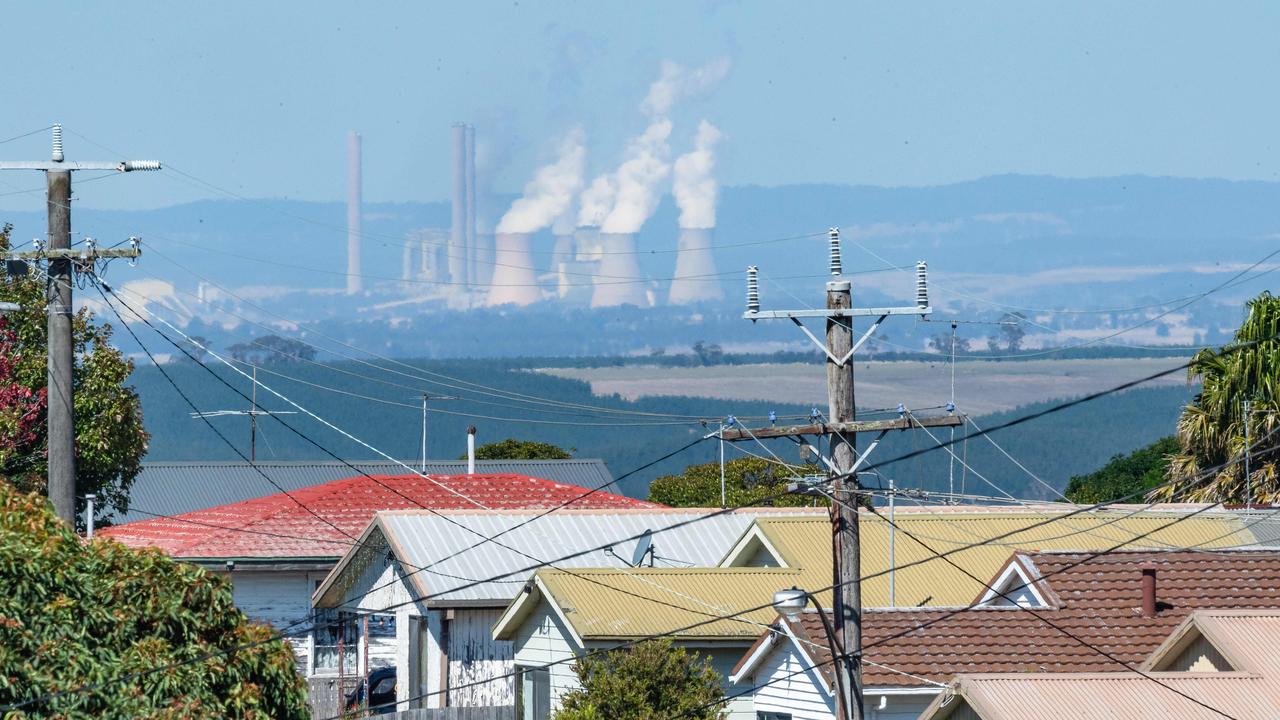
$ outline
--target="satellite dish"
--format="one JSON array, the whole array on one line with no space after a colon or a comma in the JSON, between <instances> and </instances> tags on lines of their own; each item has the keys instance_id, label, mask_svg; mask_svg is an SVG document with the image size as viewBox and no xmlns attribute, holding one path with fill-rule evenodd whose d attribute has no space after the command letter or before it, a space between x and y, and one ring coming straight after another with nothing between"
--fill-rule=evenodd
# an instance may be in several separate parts
<instances>
[{"instance_id":1,"label":"satellite dish","mask_svg":"<svg viewBox=\"0 0 1280 720\"><path fill-rule=\"evenodd\" d=\"M652 531L646 529L638 541L631 559L631 565L634 567L639 567L643 564L645 557L652 549Z\"/></svg>"}]
</instances>

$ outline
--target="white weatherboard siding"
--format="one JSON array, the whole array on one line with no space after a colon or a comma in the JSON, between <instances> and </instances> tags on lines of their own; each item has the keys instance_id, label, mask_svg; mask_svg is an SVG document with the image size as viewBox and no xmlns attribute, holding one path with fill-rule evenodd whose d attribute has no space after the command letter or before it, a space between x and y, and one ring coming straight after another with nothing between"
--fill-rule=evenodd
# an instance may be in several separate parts
<instances>
[{"instance_id":1,"label":"white weatherboard siding","mask_svg":"<svg viewBox=\"0 0 1280 720\"><path fill-rule=\"evenodd\" d=\"M818 672L810 667L810 660L800 655L791 641L782 641L764 660L752 679L752 685L757 688L754 693L755 711L791 714L792 720L835 720L835 698L821 686L823 681ZM915 720L935 697L935 693L928 691L914 692L896 688L877 694L877 688L864 688L865 717L869 720Z\"/></svg>"},{"instance_id":2,"label":"white weatherboard siding","mask_svg":"<svg viewBox=\"0 0 1280 720\"><path fill-rule=\"evenodd\" d=\"M252 620L268 624L278 629L287 628L292 632L307 629L311 615L310 595L317 582L325 577L325 571L275 571L255 569L216 573L232 582L234 604ZM311 643L308 633L289 637L300 667L306 670L310 662Z\"/></svg>"},{"instance_id":3,"label":"white weatherboard siding","mask_svg":"<svg viewBox=\"0 0 1280 720\"><path fill-rule=\"evenodd\" d=\"M448 702L450 706L480 706L509 705L515 702L514 681L509 675L513 669L511 642L493 640L492 629L503 612L500 608L458 609L454 611L454 619L448 622L449 691Z\"/></svg>"},{"instance_id":4,"label":"white weatherboard siding","mask_svg":"<svg viewBox=\"0 0 1280 720\"><path fill-rule=\"evenodd\" d=\"M782 640L761 665L753 677L755 705L756 712L777 712L790 714L794 720L833 720L835 711L834 700L819 686L822 681L815 669L807 669L811 663L800 655L789 640Z\"/></svg>"},{"instance_id":5,"label":"white weatherboard siding","mask_svg":"<svg viewBox=\"0 0 1280 720\"><path fill-rule=\"evenodd\" d=\"M726 696L736 696L725 705L728 720L755 720L756 714L754 699L750 691L751 686L747 684L736 685L727 681L734 667L748 648L748 643L734 643L731 647L721 648L711 648L689 647L688 649L703 656L710 656L714 668L723 677L723 685Z\"/></svg>"},{"instance_id":6,"label":"white weatherboard siding","mask_svg":"<svg viewBox=\"0 0 1280 720\"><path fill-rule=\"evenodd\" d=\"M560 700L564 694L580 687L572 667L575 657L582 651L573 644L567 629L545 603L541 603L522 624L513 641L515 664L523 666L548 666L550 686L550 701L553 712L560 706Z\"/></svg>"}]
</instances>

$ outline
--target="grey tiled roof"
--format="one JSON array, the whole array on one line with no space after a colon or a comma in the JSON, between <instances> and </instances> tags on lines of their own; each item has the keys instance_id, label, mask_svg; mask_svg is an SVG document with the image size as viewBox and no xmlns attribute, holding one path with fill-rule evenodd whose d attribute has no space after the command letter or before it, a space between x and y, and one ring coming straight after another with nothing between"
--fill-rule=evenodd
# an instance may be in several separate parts
<instances>
[{"instance_id":1,"label":"grey tiled roof","mask_svg":"<svg viewBox=\"0 0 1280 720\"><path fill-rule=\"evenodd\" d=\"M242 501L277 493L279 489L262 477L258 469L286 492L363 474L380 475L409 475L402 465L390 462L351 462L358 470L338 462L296 462L258 462L255 467L241 462L147 462L131 487L129 512L112 520L118 524L151 518L160 515L173 515ZM596 488L613 481L613 477L601 459L571 459L567 460L512 460L476 461L476 472L482 474L509 474L524 475L587 488ZM466 472L466 461L427 461L427 473L435 475L460 475ZM420 467L419 461L405 461L414 470Z\"/></svg>"}]
</instances>

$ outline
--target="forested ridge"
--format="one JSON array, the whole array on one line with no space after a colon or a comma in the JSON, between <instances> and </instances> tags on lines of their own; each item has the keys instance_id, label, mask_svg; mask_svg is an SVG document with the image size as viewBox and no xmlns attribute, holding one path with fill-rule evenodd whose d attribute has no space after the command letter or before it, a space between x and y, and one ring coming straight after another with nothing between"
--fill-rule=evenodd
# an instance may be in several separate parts
<instances>
[{"instance_id":1,"label":"forested ridge","mask_svg":"<svg viewBox=\"0 0 1280 720\"><path fill-rule=\"evenodd\" d=\"M616 476L655 459L709 432L695 418L711 421L732 414L762 424L771 410L783 419L809 416L809 406L679 397L658 397L629 401L616 396L593 396L587 383L527 371L529 361L481 360L435 361L406 360L403 366L381 362L387 371L354 362L267 364L258 372L260 381L371 445L398 458L411 461L419 456L421 437L420 393L463 395L470 399L432 401L428 430L431 458L455 458L465 451L465 428L476 425L480 444L515 437L574 449L575 457L602 457ZM992 434L993 439L1048 484L1061 491L1069 478L1101 467L1112 455L1129 452L1170 433L1193 388L1132 389ZM1002 455L987 439L977 438L954 446L976 473L968 471L937 449L915 458L878 468L901 486L945 491L952 476L957 491L999 496L1001 490L1022 498L1047 498L1055 495ZM152 437L146 461L237 460L236 456L192 411L154 367L139 366L132 378L142 399L146 426ZM333 460L324 450L346 460L378 459L376 454L303 414L260 418L257 451L260 460ZM210 370L248 397L251 383L225 367L181 363L164 368L201 411L247 409L250 403L212 377ZM716 443L707 441L622 481L622 491L643 498L650 480L717 457ZM925 433L915 432L888 435L871 460L872 466L935 444ZM210 419L247 456L249 443L248 419L240 415ZM974 419L984 429L1056 403L1051 401ZM794 444L777 440L769 448L788 462L800 459ZM266 410L295 410L261 388L257 401ZM573 408L569 403L653 414L632 415ZM728 449L728 456L766 452L754 443ZM553 400L556 404L516 402L509 393ZM286 423L316 442L319 448L280 425ZM933 430L939 441L950 437L949 430Z\"/></svg>"}]
</instances>

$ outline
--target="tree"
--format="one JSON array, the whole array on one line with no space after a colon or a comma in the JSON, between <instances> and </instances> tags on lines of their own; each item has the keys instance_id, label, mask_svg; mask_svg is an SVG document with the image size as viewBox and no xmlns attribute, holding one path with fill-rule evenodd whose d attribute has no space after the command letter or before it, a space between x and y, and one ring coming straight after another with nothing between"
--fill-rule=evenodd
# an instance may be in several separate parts
<instances>
[{"instance_id":1,"label":"tree","mask_svg":"<svg viewBox=\"0 0 1280 720\"><path fill-rule=\"evenodd\" d=\"M1000 330L1005 342L1005 350L1009 353L1016 353L1020 351L1022 341L1026 334L1025 330L1022 326L1022 321L1026 319L1025 315L1020 312L1004 313L1000 321Z\"/></svg>"},{"instance_id":2,"label":"tree","mask_svg":"<svg viewBox=\"0 0 1280 720\"><path fill-rule=\"evenodd\" d=\"M928 347L935 351L948 355L952 352L952 334L943 332L945 333L938 333L928 339ZM958 354L968 353L971 348L970 339L956 335L954 338L954 351Z\"/></svg>"},{"instance_id":3,"label":"tree","mask_svg":"<svg viewBox=\"0 0 1280 720\"><path fill-rule=\"evenodd\" d=\"M1280 426L1280 299L1265 292L1247 303L1247 318L1236 332L1233 344L1219 349L1204 348L1194 356L1188 370L1189 380L1202 382L1201 392L1186 406L1178 422L1179 451L1171 457L1167 476L1170 483L1153 493L1152 498L1168 501L1212 502L1244 502L1251 487L1253 502L1270 503L1280 501L1280 446L1273 436ZM1250 479L1246 481L1242 459L1246 449L1244 401L1248 399L1253 456L1251 460Z\"/></svg>"},{"instance_id":4,"label":"tree","mask_svg":"<svg viewBox=\"0 0 1280 720\"><path fill-rule=\"evenodd\" d=\"M92 312L82 307L73 318L74 367L73 371L74 419L76 442L76 497L96 493L100 506L127 510L129 487L138 473L149 438L143 426L140 399L126 383L134 365L109 343L114 329L108 324L96 325ZM47 492L47 409L45 398L47 382L47 325L44 284L33 275L4 278L0 283L0 301L17 303L21 308L0 319L0 351L6 363L0 370L0 455L0 473L23 492ZM8 249L11 226L0 228L0 249Z\"/></svg>"},{"instance_id":5,"label":"tree","mask_svg":"<svg viewBox=\"0 0 1280 720\"><path fill-rule=\"evenodd\" d=\"M555 460L572 458L572 453L552 444L534 441L520 440L508 438L504 440L479 446L476 450L476 459L481 460L538 460L542 459ZM463 455L460 459L465 459L467 455Z\"/></svg>"},{"instance_id":6,"label":"tree","mask_svg":"<svg viewBox=\"0 0 1280 720\"><path fill-rule=\"evenodd\" d=\"M669 638L642 642L629 647L579 659L573 666L582 688L565 694L554 720L656 720L668 718L688 718L692 720L718 720L727 716L717 704L724 699L723 680L708 660L673 644Z\"/></svg>"},{"instance_id":7,"label":"tree","mask_svg":"<svg viewBox=\"0 0 1280 720\"><path fill-rule=\"evenodd\" d=\"M250 623L234 605L229 582L191 564L176 562L154 549L134 550L102 537L86 543L53 515L43 497L22 493L0 480L0 624L0 705L35 700L5 718L187 718L299 719L307 717L305 685L297 673L293 651L268 627Z\"/></svg>"},{"instance_id":8,"label":"tree","mask_svg":"<svg viewBox=\"0 0 1280 720\"><path fill-rule=\"evenodd\" d=\"M1071 478L1064 493L1065 497L1073 503L1091 504L1121 499L1151 490L1163 482L1169 466L1169 457L1179 451L1180 447L1176 437L1170 436L1125 455L1117 454L1103 467L1091 473Z\"/></svg>"},{"instance_id":9,"label":"tree","mask_svg":"<svg viewBox=\"0 0 1280 720\"><path fill-rule=\"evenodd\" d=\"M722 347L718 344L708 344L701 340L694 343L692 347L693 352L701 365L705 366L718 364L722 362L724 358L724 353Z\"/></svg>"},{"instance_id":10,"label":"tree","mask_svg":"<svg viewBox=\"0 0 1280 720\"><path fill-rule=\"evenodd\" d=\"M725 493L727 506L751 505L773 495L781 495L770 502L776 506L808 506L814 504L815 498L797 494L786 494L787 486L803 473L790 471L776 463L752 456L728 460L725 465ZM718 462L688 466L682 474L659 477L650 484L648 500L674 507L719 507L721 502L720 466ZM801 465L804 474L819 474L817 464ZM824 499L819 498L819 504L827 504Z\"/></svg>"},{"instance_id":11,"label":"tree","mask_svg":"<svg viewBox=\"0 0 1280 720\"><path fill-rule=\"evenodd\" d=\"M271 362L294 363L314 360L316 353L315 349L302 341L278 336L273 334L257 338L248 343L237 343L228 347L228 351L234 360L254 364L262 364Z\"/></svg>"},{"instance_id":12,"label":"tree","mask_svg":"<svg viewBox=\"0 0 1280 720\"><path fill-rule=\"evenodd\" d=\"M186 352L181 352L176 353L176 360L180 362L191 364L197 364L202 363L208 351L206 350L211 346L211 341L202 336L196 335L189 339L183 338L177 342Z\"/></svg>"}]
</instances>

